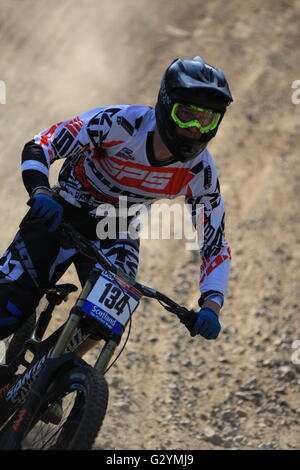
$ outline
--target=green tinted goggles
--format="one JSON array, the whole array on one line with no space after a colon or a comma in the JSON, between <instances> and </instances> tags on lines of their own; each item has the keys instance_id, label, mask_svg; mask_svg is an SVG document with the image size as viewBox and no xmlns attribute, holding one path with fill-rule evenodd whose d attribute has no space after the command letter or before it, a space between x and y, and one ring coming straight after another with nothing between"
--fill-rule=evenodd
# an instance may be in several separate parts
<instances>
[{"instance_id":1,"label":"green tinted goggles","mask_svg":"<svg viewBox=\"0 0 300 470\"><path fill-rule=\"evenodd\" d=\"M220 113L217 113L212 110L203 108L197 107L193 105L187 105L175 103L172 108L171 112L171 116L174 121L178 126L182 128L197 127L202 134L204 134L215 129L220 121L221 115Z\"/></svg>"}]
</instances>

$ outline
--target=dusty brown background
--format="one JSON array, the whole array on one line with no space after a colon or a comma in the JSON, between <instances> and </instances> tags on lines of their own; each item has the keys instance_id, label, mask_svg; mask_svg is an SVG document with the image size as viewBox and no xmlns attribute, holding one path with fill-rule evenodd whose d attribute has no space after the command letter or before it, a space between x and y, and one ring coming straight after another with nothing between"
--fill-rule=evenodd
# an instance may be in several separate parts
<instances>
[{"instance_id":1,"label":"dusty brown background","mask_svg":"<svg viewBox=\"0 0 300 470\"><path fill-rule=\"evenodd\" d=\"M299 357L291 344L300 337L299 302L300 235L299 230L299 185L300 107L291 102L292 82L300 78L299 66L300 58L299 40L300 0L201 1L115 0L0 0L0 79L5 81L7 89L6 104L0 105L1 251L5 249L26 209L27 194L23 188L20 175L20 155L23 145L36 133L53 123L100 105L121 103L154 104L161 76L168 63L175 58L202 55L206 61L225 70L235 100L210 148L219 169L222 190L227 206L227 236L232 248L232 268L227 299L222 315L223 332L215 343L190 338L183 327L154 303L144 302L134 319L130 340L118 363L107 375L111 392L109 410L95 449L299 449L300 385L300 366L294 363ZM181 241L144 241L141 256L140 277L190 307L196 306L197 295L198 261L194 253L186 252ZM59 321L66 313L61 310L57 317ZM70 280L74 276L71 270L65 277ZM52 170L52 182L58 168Z\"/></svg>"}]
</instances>

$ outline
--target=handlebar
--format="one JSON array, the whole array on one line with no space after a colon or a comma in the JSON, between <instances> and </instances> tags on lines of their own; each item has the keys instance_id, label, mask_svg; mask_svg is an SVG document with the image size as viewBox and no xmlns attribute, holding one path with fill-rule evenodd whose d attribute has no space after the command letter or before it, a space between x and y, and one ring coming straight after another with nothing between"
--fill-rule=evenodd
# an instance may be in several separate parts
<instances>
[{"instance_id":1,"label":"handlebar","mask_svg":"<svg viewBox=\"0 0 300 470\"><path fill-rule=\"evenodd\" d=\"M184 307L178 304L164 294L155 289L137 282L135 279L129 276L123 271L115 266L99 251L95 248L91 242L76 230L67 222L63 221L60 225L63 243L69 247L71 246L75 248L89 256L91 256L96 259L99 264L106 270L108 270L120 277L125 281L129 283L133 286L146 297L152 298L164 303L163 307L167 310L177 315L181 322L187 325L194 320L195 312Z\"/></svg>"},{"instance_id":2,"label":"handlebar","mask_svg":"<svg viewBox=\"0 0 300 470\"><path fill-rule=\"evenodd\" d=\"M62 246L69 248L74 248L96 259L99 264L106 270L108 270L122 278L124 280L132 285L146 297L156 299L157 301L165 303L166 305L161 304L165 309L175 314L184 325L189 329L193 323L197 315L193 310L190 310L178 304L164 294L152 288L139 283L133 278L129 276L119 268L117 268L99 251L98 251L88 239L74 229L71 224L63 220L58 228L61 232L62 240ZM28 206L32 207L32 197L27 202Z\"/></svg>"}]
</instances>

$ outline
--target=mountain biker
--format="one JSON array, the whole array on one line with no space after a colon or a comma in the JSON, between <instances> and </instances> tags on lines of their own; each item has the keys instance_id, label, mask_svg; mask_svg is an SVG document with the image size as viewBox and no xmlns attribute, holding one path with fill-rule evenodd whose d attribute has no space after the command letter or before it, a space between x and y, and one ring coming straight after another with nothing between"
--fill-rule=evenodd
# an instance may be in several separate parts
<instances>
[{"instance_id":1,"label":"mountain biker","mask_svg":"<svg viewBox=\"0 0 300 470\"><path fill-rule=\"evenodd\" d=\"M192 210L193 221L196 225L197 204L204 203L204 242L201 252L200 296L199 303L200 308L194 324L188 327L192 336L199 334L207 339L216 339L221 328L218 316L224 300L230 264L230 249L224 238L224 204L221 196L216 168L207 147L208 142L215 136L232 97L223 71L207 64L198 56L192 59L176 59L168 67L162 79L155 110L148 106L120 105L99 107L52 126L37 135L25 145L22 155L22 178L31 200L31 208L25 216L14 239L0 260L0 339L9 336L33 313L41 298L51 285L56 283L70 265L74 263L82 286L93 266L93 261L74 250L61 247L59 227L62 217L93 242L106 256L130 275L135 276L138 266L139 241L122 232L114 239L99 240L97 236L98 208L110 204L117 207L120 197L126 196L129 204L144 203L149 206L158 199L184 195ZM59 158L65 159L57 183L51 188L48 180L49 166Z\"/></svg>"}]
</instances>

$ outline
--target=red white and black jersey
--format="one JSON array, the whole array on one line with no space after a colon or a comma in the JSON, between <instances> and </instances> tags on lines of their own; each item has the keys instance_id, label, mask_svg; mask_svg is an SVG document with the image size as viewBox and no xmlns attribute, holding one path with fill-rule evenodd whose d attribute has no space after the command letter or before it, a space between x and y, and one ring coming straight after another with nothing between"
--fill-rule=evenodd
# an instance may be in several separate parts
<instances>
[{"instance_id":1,"label":"red white and black jersey","mask_svg":"<svg viewBox=\"0 0 300 470\"><path fill-rule=\"evenodd\" d=\"M81 114L72 119L57 123L34 137L25 147L23 152L22 169L23 181L30 195L39 187L50 187L48 179L49 167L55 160L63 158L65 161L60 172L57 186L60 190L60 196L73 205L86 210L92 217L101 203L109 203L117 206L120 196L126 196L128 204L142 203L149 205L162 198L172 199L183 195L190 208L195 222L196 210L197 205L202 203L205 209L204 220L204 243L201 251L202 261L200 280L200 286L202 294L213 292L225 294L229 269L230 249L224 238L224 204L220 192L216 168L207 148L191 161L167 163L156 162L153 149L153 137L156 124L154 109L144 106L118 105L109 107L100 107Z\"/></svg>"}]
</instances>

